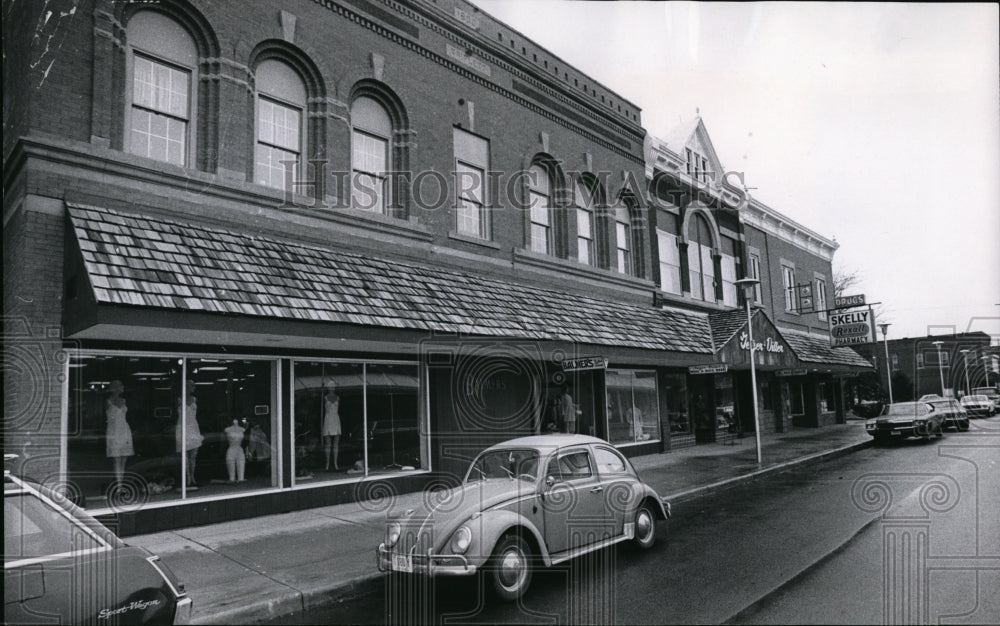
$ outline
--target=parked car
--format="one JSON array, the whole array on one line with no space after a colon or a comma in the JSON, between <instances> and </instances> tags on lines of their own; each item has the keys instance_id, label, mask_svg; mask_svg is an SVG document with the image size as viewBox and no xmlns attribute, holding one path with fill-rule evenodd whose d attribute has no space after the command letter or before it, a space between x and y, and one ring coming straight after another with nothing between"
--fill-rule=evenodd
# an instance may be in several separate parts
<instances>
[{"instance_id":1,"label":"parked car","mask_svg":"<svg viewBox=\"0 0 1000 626\"><path fill-rule=\"evenodd\" d=\"M902 439L910 437L921 437L928 440L931 436L941 437L945 428L953 428L957 430L967 430L969 426L968 416L957 401L932 394L914 402L895 403L888 406L881 416L866 421L866 430L878 444L886 443L893 439Z\"/></svg>"},{"instance_id":2,"label":"parked car","mask_svg":"<svg viewBox=\"0 0 1000 626\"><path fill-rule=\"evenodd\" d=\"M957 431L965 431L969 429L970 424L968 414L962 406L960 402L953 398L949 398L930 402L936 411L944 415L944 427L953 429Z\"/></svg>"},{"instance_id":3,"label":"parked car","mask_svg":"<svg viewBox=\"0 0 1000 626\"><path fill-rule=\"evenodd\" d=\"M388 516L385 540L377 549L378 570L430 576L465 576L483 572L497 594L505 600L516 600L528 590L534 568L547 567L626 540L645 550L654 545L658 521L670 517L670 506L642 481L629 461L607 442L586 435L552 434L514 439L485 449L471 464L461 485L445 492L435 501Z\"/></svg>"},{"instance_id":4,"label":"parked car","mask_svg":"<svg viewBox=\"0 0 1000 626\"><path fill-rule=\"evenodd\" d=\"M994 387L979 387L971 389L971 394L976 395L985 395L994 404L995 412L1000 410L1000 392Z\"/></svg>"},{"instance_id":5,"label":"parked car","mask_svg":"<svg viewBox=\"0 0 1000 626\"><path fill-rule=\"evenodd\" d=\"M4 469L4 551L5 623L187 624L191 619L192 601L169 568L156 556L141 548L129 546L89 515L50 489L13 475ZM5 462L12 460L5 454Z\"/></svg>"},{"instance_id":6,"label":"parked car","mask_svg":"<svg viewBox=\"0 0 1000 626\"><path fill-rule=\"evenodd\" d=\"M916 401L890 404L886 408L881 416L866 420L866 430L874 439L875 443L880 444L888 443L892 439L904 439L910 437L921 437L928 439L934 435L941 437L944 427L944 415L936 410L933 404L927 401Z\"/></svg>"},{"instance_id":7,"label":"parked car","mask_svg":"<svg viewBox=\"0 0 1000 626\"><path fill-rule=\"evenodd\" d=\"M994 415L996 411L996 405L985 395L965 395L961 401L961 405L970 417L980 416L981 417L988 417Z\"/></svg>"}]
</instances>

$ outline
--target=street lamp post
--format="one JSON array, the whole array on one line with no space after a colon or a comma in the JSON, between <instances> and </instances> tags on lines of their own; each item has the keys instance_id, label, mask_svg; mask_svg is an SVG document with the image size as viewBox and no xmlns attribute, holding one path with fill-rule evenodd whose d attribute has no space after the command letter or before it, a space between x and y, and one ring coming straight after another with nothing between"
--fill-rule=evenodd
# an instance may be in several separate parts
<instances>
[{"instance_id":1,"label":"street lamp post","mask_svg":"<svg viewBox=\"0 0 1000 626\"><path fill-rule=\"evenodd\" d=\"M939 340L932 342L937 348L937 356L939 373L940 379L941 391L941 395L945 397L945 388L943 371L943 367L941 346L944 342Z\"/></svg>"},{"instance_id":2,"label":"street lamp post","mask_svg":"<svg viewBox=\"0 0 1000 626\"><path fill-rule=\"evenodd\" d=\"M887 330L891 323L880 323L878 325L883 335L884 343L887 380L889 403L893 405L893 394L891 384L891 369L887 341Z\"/></svg>"},{"instance_id":3,"label":"street lamp post","mask_svg":"<svg viewBox=\"0 0 1000 626\"><path fill-rule=\"evenodd\" d=\"M758 406L754 344L752 327L751 304L754 293L754 287L761 281L753 278L744 278L735 281L735 284L743 288L746 303L747 323L752 394L752 407L755 431L756 456L758 465L762 464L761 439L758 412Z\"/></svg>"},{"instance_id":4,"label":"street lamp post","mask_svg":"<svg viewBox=\"0 0 1000 626\"><path fill-rule=\"evenodd\" d=\"M959 351L964 355L964 365L966 385L966 389L965 391L966 395L970 395L971 391L969 380L968 369L968 355L969 349L963 349Z\"/></svg>"}]
</instances>

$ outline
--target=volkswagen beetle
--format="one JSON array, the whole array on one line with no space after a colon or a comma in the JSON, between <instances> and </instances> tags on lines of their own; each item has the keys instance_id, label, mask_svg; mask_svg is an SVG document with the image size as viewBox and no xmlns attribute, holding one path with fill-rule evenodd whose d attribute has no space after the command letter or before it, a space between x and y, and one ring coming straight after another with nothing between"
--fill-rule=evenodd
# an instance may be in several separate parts
<instances>
[{"instance_id":1,"label":"volkswagen beetle","mask_svg":"<svg viewBox=\"0 0 1000 626\"><path fill-rule=\"evenodd\" d=\"M378 570L430 576L470 576L481 572L488 577L496 594L506 600L518 599L528 590L534 568L552 566L590 552L628 540L643 550L654 546L658 522L670 517L670 506L642 481L629 461L606 441L583 435L552 434L518 438L487 448L473 460L460 486L426 499L422 507L389 513L384 541L377 549Z\"/></svg>"}]
</instances>

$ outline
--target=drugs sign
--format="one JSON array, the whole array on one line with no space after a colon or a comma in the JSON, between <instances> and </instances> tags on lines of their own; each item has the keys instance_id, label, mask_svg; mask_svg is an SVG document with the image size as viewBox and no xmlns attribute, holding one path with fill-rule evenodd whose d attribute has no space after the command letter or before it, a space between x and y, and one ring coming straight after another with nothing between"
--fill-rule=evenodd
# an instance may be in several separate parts
<instances>
[{"instance_id":1,"label":"drugs sign","mask_svg":"<svg viewBox=\"0 0 1000 626\"><path fill-rule=\"evenodd\" d=\"M845 346L863 344L872 342L872 318L871 311L856 311L847 313L831 313L829 317L831 340L831 346Z\"/></svg>"}]
</instances>

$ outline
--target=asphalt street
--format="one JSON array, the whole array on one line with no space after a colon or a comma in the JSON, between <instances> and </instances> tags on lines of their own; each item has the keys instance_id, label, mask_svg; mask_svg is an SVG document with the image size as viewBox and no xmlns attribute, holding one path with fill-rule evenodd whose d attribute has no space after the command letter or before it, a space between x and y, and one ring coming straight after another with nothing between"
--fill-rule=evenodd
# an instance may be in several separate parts
<instances>
[{"instance_id":1,"label":"asphalt street","mask_svg":"<svg viewBox=\"0 0 1000 626\"><path fill-rule=\"evenodd\" d=\"M997 601L984 591L997 588L1000 528L995 512L1000 509L1000 448L996 435L1000 419L977 420L969 433L950 433L945 439L866 449L837 459L789 471L678 504L654 549L641 553L623 546L595 553L568 566L537 574L526 597L519 604L496 601L475 579L412 580L380 585L375 593L308 613L289 616L277 623L749 623L873 623L914 611L934 622L938 615L964 615L972 622L1000 623ZM914 583L885 559L886 543L897 520L925 525L929 553L942 559L921 561L932 570L918 595L926 600L911 608L904 586Z\"/></svg>"}]
</instances>

